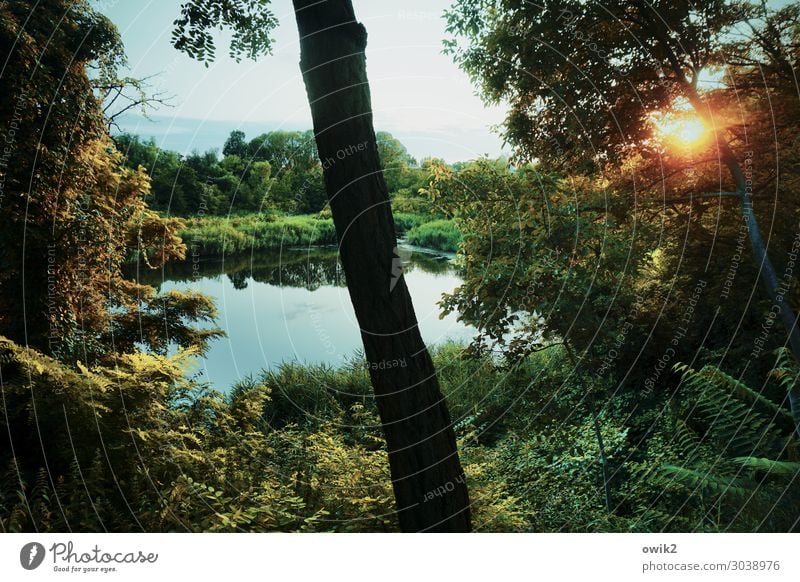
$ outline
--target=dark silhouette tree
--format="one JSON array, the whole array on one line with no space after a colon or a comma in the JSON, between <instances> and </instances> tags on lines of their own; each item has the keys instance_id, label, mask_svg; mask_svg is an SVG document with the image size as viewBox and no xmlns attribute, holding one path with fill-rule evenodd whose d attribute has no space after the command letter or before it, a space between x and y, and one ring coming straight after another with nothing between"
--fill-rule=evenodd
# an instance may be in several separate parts
<instances>
[{"instance_id":1,"label":"dark silhouette tree","mask_svg":"<svg viewBox=\"0 0 800 582\"><path fill-rule=\"evenodd\" d=\"M312 114L315 138L340 247L339 251L353 306L359 323L366 356L370 363L403 362L404 366L370 366L370 373L386 440L400 525L403 531L440 531L461 532L470 530L469 499L449 413L429 354L421 337L409 292L403 278L389 198L380 163L373 122L365 55L367 36L365 28L356 20L351 0L294 0L301 50L301 67ZM236 58L268 53L271 47L264 27L256 38L250 29L263 22L275 23L265 10L265 2L238 2L219 0L215 2L192 1L184 4L173 35L174 46L204 61L214 56L214 45L206 30L217 25L228 25L235 31L231 54Z\"/></svg>"}]
</instances>

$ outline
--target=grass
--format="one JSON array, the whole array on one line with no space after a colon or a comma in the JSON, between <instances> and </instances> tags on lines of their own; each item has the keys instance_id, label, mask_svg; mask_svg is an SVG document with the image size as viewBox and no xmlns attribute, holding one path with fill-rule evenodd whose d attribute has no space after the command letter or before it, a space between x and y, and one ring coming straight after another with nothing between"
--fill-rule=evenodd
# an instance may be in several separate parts
<instances>
[{"instance_id":1,"label":"grass","mask_svg":"<svg viewBox=\"0 0 800 582\"><path fill-rule=\"evenodd\" d=\"M434 219L434 217L430 215L401 212L395 212L393 216L394 216L395 227L398 235L403 235L408 231Z\"/></svg>"},{"instance_id":2,"label":"grass","mask_svg":"<svg viewBox=\"0 0 800 582\"><path fill-rule=\"evenodd\" d=\"M446 397L453 421L457 424L475 416L493 418L498 426L485 429L488 434L509 423L513 424L519 407L528 405L527 399L520 396L529 390L532 378L542 378L541 382L546 383L547 379L542 370L558 368L558 361L566 356L558 349L534 354L512 374L500 368L490 355L466 357L465 344L448 341L429 347L443 393ZM336 411L345 409L357 403L370 407L374 407L374 397L363 355L360 350L340 366L287 362L273 368L263 370L257 377L241 381L233 390L234 394L260 383L272 387L272 399L267 408L267 418L272 423L310 422L309 413L313 419L327 418ZM502 423L496 420L504 416Z\"/></svg>"},{"instance_id":3,"label":"grass","mask_svg":"<svg viewBox=\"0 0 800 582\"><path fill-rule=\"evenodd\" d=\"M452 252L456 251L462 238L461 234L452 220L439 219L421 224L410 229L406 234L406 239L408 243L418 246L431 248L443 251Z\"/></svg>"},{"instance_id":4,"label":"grass","mask_svg":"<svg viewBox=\"0 0 800 582\"><path fill-rule=\"evenodd\" d=\"M207 216L187 220L187 225L179 234L191 249L210 255L237 254L291 247L303 247L337 245L337 240L332 218L315 215L278 216L267 214L252 213L232 216ZM454 252L461 237L453 222L436 218L430 215L398 212L393 215L398 235L406 237L409 243L444 251Z\"/></svg>"},{"instance_id":5,"label":"grass","mask_svg":"<svg viewBox=\"0 0 800 582\"><path fill-rule=\"evenodd\" d=\"M187 220L187 227L179 233L190 248L199 248L203 253L212 255L233 254L286 247L299 247L335 245L337 241L332 219L306 215L276 217L268 215L253 214L233 217L206 217Z\"/></svg>"}]
</instances>

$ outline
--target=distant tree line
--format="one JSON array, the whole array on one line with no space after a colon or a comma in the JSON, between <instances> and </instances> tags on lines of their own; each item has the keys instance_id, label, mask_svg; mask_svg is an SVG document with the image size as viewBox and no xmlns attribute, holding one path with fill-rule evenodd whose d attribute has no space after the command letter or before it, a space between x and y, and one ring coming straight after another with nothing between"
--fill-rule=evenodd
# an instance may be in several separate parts
<instances>
[{"instance_id":1,"label":"distant tree line","mask_svg":"<svg viewBox=\"0 0 800 582\"><path fill-rule=\"evenodd\" d=\"M188 216L197 214L224 215L234 212L276 211L293 214L319 213L327 203L321 163L318 156L312 131L273 131L262 134L248 141L243 131L233 130L224 144L221 157L216 150L194 152L185 156L177 152L159 148L153 138L146 140L131 134L118 135L114 139L119 150L125 154L125 165L135 171L141 166L151 177L151 191L148 201L151 208L177 216ZM389 191L404 198L415 198L419 189L426 186L429 174L430 160L419 162L409 154L405 146L388 132L377 132L378 149ZM425 200L419 199L405 210L412 211L425 211Z\"/></svg>"}]
</instances>

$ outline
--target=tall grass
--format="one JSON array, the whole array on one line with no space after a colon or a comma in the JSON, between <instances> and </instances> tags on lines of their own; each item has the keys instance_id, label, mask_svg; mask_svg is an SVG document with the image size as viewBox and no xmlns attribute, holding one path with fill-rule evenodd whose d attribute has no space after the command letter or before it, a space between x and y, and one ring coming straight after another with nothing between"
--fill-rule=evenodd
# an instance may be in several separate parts
<instances>
[{"instance_id":1,"label":"tall grass","mask_svg":"<svg viewBox=\"0 0 800 582\"><path fill-rule=\"evenodd\" d=\"M508 415L527 401L521 397L528 389L532 378L545 377L543 370L556 369L565 356L557 350L533 354L512 373L500 368L494 358L489 354L467 356L464 343L447 341L429 348L442 390L447 400L453 420L457 425L474 416L497 418ZM267 408L266 415L270 422L310 422L309 415L315 419L328 418L338 410L343 410L356 403L375 409L374 397L363 355L360 351L339 366L286 362L274 368L263 370L258 377L244 380L234 387L232 393L236 394L260 383L272 387L272 398ZM511 415L499 424L507 424L517 416Z\"/></svg>"},{"instance_id":2,"label":"tall grass","mask_svg":"<svg viewBox=\"0 0 800 582\"><path fill-rule=\"evenodd\" d=\"M421 224L410 229L406 234L406 239L408 243L418 246L427 247L449 252L455 252L462 238L461 234L452 220L439 219Z\"/></svg>"},{"instance_id":3,"label":"tall grass","mask_svg":"<svg viewBox=\"0 0 800 582\"><path fill-rule=\"evenodd\" d=\"M198 249L204 253L213 255L230 254L290 247L298 247L335 245L337 241L334 226L332 220L306 215L274 217L266 215L253 214L234 217L203 217L189 220L186 228L179 233L190 249Z\"/></svg>"},{"instance_id":4,"label":"tall grass","mask_svg":"<svg viewBox=\"0 0 800 582\"><path fill-rule=\"evenodd\" d=\"M408 231L425 223L435 219L433 216L429 215L404 212L397 212L393 213L396 231L398 235L403 235Z\"/></svg>"},{"instance_id":5,"label":"tall grass","mask_svg":"<svg viewBox=\"0 0 800 582\"><path fill-rule=\"evenodd\" d=\"M186 227L179 234L191 249L210 255L235 254L291 247L325 246L338 244L332 218L312 215L279 216L253 213L233 216L207 216L200 218L188 219ZM412 244L427 246L441 250L454 251L461 236L448 220L436 220L430 215L407 213L395 213L394 218L398 235L413 237Z\"/></svg>"}]
</instances>

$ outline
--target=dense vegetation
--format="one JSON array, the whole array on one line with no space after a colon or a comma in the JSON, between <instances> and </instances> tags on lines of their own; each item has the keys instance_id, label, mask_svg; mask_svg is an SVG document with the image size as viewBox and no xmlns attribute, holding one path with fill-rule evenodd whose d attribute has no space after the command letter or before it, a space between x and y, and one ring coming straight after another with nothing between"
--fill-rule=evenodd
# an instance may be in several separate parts
<instances>
[{"instance_id":1,"label":"dense vegetation","mask_svg":"<svg viewBox=\"0 0 800 582\"><path fill-rule=\"evenodd\" d=\"M337 240L332 220L323 213L311 215L284 215L261 213L249 213L244 215L221 216L208 216L200 218L186 219L178 233L190 248L207 256L246 253L257 251L290 247L303 247L336 245ZM396 226L398 234L405 237L410 244L451 252L456 252L461 236L453 220L438 219L432 214L395 213Z\"/></svg>"},{"instance_id":2,"label":"dense vegetation","mask_svg":"<svg viewBox=\"0 0 800 582\"><path fill-rule=\"evenodd\" d=\"M322 366L287 365L238 386L225 398L187 381L188 351L170 358L136 353L119 359L115 368L65 370L60 363L4 341L1 345L7 410L18 410L35 392L38 417L21 415L14 434L43 434L49 472L41 465L18 482L18 466L9 464L0 494L0 525L3 531L44 530L103 531L396 531L385 449L366 371L361 361L337 370ZM588 380L576 381L572 364L561 347L541 352L512 367L499 367L487 357L466 358L460 345L439 347L434 356L453 413L471 492L476 531L786 531L796 523L797 463L775 460L787 445L788 433L774 424L785 424L787 413L745 385L711 367L684 371L685 380L668 406L650 411L632 423L624 402L608 406L598 415L605 452L599 450L595 419L588 408L576 407ZM778 374L796 374L780 368Z\"/></svg>"},{"instance_id":3,"label":"dense vegetation","mask_svg":"<svg viewBox=\"0 0 800 582\"><path fill-rule=\"evenodd\" d=\"M125 165L133 170L141 169L150 176L150 195L147 202L152 209L175 216L218 215L239 214L253 212L277 212L287 214L306 214L321 212L327 203L322 170L311 131L275 131L266 133L247 141L244 132L233 130L224 145L221 158L214 149L204 153L194 152L185 156L176 152L159 148L153 139L143 141L137 136L123 134L113 137L117 147L125 156ZM398 199L398 205L413 212L419 212L429 206L418 195L418 190L427 184L428 172L433 160L416 161L399 141L387 132L377 132L378 147L389 190Z\"/></svg>"},{"instance_id":4,"label":"dense vegetation","mask_svg":"<svg viewBox=\"0 0 800 582\"><path fill-rule=\"evenodd\" d=\"M453 252L457 251L461 238L461 234L453 221L442 219L438 219L415 226L406 233L407 242L414 245Z\"/></svg>"},{"instance_id":5,"label":"dense vegetation","mask_svg":"<svg viewBox=\"0 0 800 582\"><path fill-rule=\"evenodd\" d=\"M180 231L181 236L194 249L208 255L235 254L285 247L301 247L331 245L336 245L336 237L332 221L328 219L304 215L280 217L260 214L250 214L241 216L223 217L208 217L188 220L184 229Z\"/></svg>"},{"instance_id":6,"label":"dense vegetation","mask_svg":"<svg viewBox=\"0 0 800 582\"><path fill-rule=\"evenodd\" d=\"M192 250L215 255L273 249L287 246L334 245L336 241L322 178L322 165L317 157L311 132L269 132L247 142L242 131L234 130L224 145L222 160L214 150L183 156L174 151L159 149L152 139L144 142L136 136L124 134L113 137L117 147L125 153L124 165L132 171L145 172L150 176L149 206L164 215L184 217L187 221L178 232L182 238L192 243ZM398 235L406 235L410 244L452 252L456 251L460 236L454 223L435 211L424 192L439 161L428 158L418 165L399 141L386 132L377 132L378 146L392 200Z\"/></svg>"},{"instance_id":7,"label":"dense vegetation","mask_svg":"<svg viewBox=\"0 0 800 582\"><path fill-rule=\"evenodd\" d=\"M793 3L778 11L721 1L694 8L678 3L568 3L457 0L448 15L454 56L489 98L511 104L505 131L516 157L448 165L439 160L416 161L388 133L377 136L398 231L412 244L454 251L464 282L441 302L479 331L472 345L438 345L432 356L453 421L478 531L797 531L800 496L800 442L789 396L796 388L800 369L775 305L800 306L797 283L799 150L794 136L800 116L792 79L800 45L800 7ZM127 277L123 264L132 257L147 269L185 258L189 249L215 255L338 243L311 133L271 132L250 140L235 130L221 152L181 156L126 134L110 139L95 80L113 78L125 61L115 28L86 3L56 0L43 5L21 2L0 5L0 53L11 62L1 73L0 119L15 123L13 164L3 158L0 197L0 361L3 413L0 417L0 531L395 531L398 527L384 435L368 373L360 354L344 367L283 365L218 394L193 378L192 362L216 336L214 304L199 293L163 293ZM725 68L717 89L688 95L726 122L694 153L665 145L649 125L655 113L688 115L680 100L700 69ZM769 254L782 281L780 299L761 284L765 262L747 242L749 216L769 227ZM717 155L703 156L724 138L726 167L745 166L754 193L749 205ZM599 21L604 31L592 50L563 30L592 30ZM621 18L635 22L644 45L632 46L616 23ZM657 9L684 44L660 36L650 11ZM615 116L597 103L595 83L614 101ZM753 34L731 41L726 32L745 21ZM560 51L519 49L533 36Z\"/></svg>"}]
</instances>

